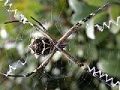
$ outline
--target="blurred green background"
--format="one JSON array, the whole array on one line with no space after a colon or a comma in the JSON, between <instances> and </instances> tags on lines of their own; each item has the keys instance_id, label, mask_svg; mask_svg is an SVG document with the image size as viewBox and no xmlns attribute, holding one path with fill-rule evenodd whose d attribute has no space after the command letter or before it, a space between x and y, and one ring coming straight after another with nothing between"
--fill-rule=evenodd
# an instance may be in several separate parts
<instances>
[{"instance_id":1,"label":"blurred green background","mask_svg":"<svg viewBox=\"0 0 120 90\"><path fill-rule=\"evenodd\" d=\"M12 3L12 7L9 9L13 10L17 9L17 12L20 12L27 17L30 22L35 23L30 17L32 16L43 23L49 23L46 25L50 25L48 29L49 34L55 39L57 40L74 24L78 21L82 19L101 6L108 2L110 3L110 6L106 9L102 11L98 14L91 20L91 24L93 24L92 21L93 19L94 24L98 24L102 25L103 21L107 23L111 20L117 21L117 17L120 16L120 0L10 0L9 4ZM103 82L91 76L66 59L61 53L57 52L53 57L51 61L43 72L38 73L26 78L7 78L1 75L0 76L0 90L118 90L117 86L113 88L108 86ZM91 39L87 36L86 31L85 24L74 34L66 41L67 45L66 49L71 55L76 57L80 60L84 61L88 63L92 63L96 66L102 71L106 73L111 76L115 77L116 79L120 80L120 18L118 24L118 25L111 24L109 29L105 27L102 32L95 28L94 35L95 33L95 39ZM6 73L9 69L9 65L14 65L19 59L23 62L27 59L27 63L23 66L18 66L14 73L19 74L25 74L31 71L38 66L38 63L41 63L41 59L37 60L33 54L29 50L28 46L31 42L31 37L33 32L34 32L33 28L29 25L24 24L20 23L4 24L4 22L14 20L14 12L8 12L9 7L4 5L5 0L1 0L0 3L0 73Z\"/></svg>"}]
</instances>

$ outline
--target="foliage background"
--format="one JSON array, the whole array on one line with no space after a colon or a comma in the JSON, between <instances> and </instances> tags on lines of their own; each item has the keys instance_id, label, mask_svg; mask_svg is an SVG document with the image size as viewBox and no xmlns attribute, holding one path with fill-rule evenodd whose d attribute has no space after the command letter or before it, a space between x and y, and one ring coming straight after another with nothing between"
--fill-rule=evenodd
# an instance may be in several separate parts
<instances>
[{"instance_id":1,"label":"foliage background","mask_svg":"<svg viewBox=\"0 0 120 90\"><path fill-rule=\"evenodd\" d=\"M101 25L104 21L107 22L111 19L117 20L117 17L120 16L120 0L11 0L10 2L13 4L11 9L17 9L28 18L29 21L35 23L30 17L32 16L39 20L43 23L47 22L51 22L51 26L48 31L51 36L55 39L59 39L64 33L66 31L74 24L78 21L82 19L101 6L108 2L111 4L108 9L102 11L96 16L92 20L96 23ZM103 82L91 76L66 59L66 58L59 53L55 54L47 68L44 72L40 72L27 78L7 78L1 75L0 78L1 83L0 84L0 89L3 90L118 90L118 88L113 88L108 86ZM93 63L102 71L120 80L120 38L120 23L118 27L112 24L110 29L105 28L103 32L98 31L100 30L95 30L95 39L90 39L86 34L86 30L85 26L81 27L78 32L77 32L71 37L67 40L67 51L72 55L88 63ZM6 73L8 70L8 66L19 60L23 61L23 63L26 58L28 60L27 64L19 68L14 73L21 74L32 71L36 67L38 63L34 55L29 52L28 46L31 41L31 33L34 32L29 25L25 25L20 23L16 23L4 25L4 21L8 21L13 19L13 13L8 13L7 10L9 8L4 6L4 0L0 2L0 30L1 34L0 39L0 72ZM7 34L6 37L2 36L2 30L5 30ZM11 48L7 48L7 44L11 46ZM41 62L39 59L39 63Z\"/></svg>"}]
</instances>

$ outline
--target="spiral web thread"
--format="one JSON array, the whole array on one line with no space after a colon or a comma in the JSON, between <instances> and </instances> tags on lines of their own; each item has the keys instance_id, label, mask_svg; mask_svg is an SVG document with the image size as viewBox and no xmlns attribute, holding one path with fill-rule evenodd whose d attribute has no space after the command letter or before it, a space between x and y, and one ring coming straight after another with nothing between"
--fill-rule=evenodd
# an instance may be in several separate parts
<instances>
[{"instance_id":1,"label":"spiral web thread","mask_svg":"<svg viewBox=\"0 0 120 90\"><path fill-rule=\"evenodd\" d=\"M91 74L92 74L92 76L96 77L105 82L109 85L113 87L117 86L118 85L119 86L119 90L120 90L120 81L118 81L114 82L114 78L112 77L108 77L110 76L104 73L100 70L95 67L89 68L91 67L87 65L87 68L85 68L85 72L86 71ZM33 24L29 22L25 16L21 13L16 10L18 9L12 10L11 11L12 3L10 3L10 0L6 0L4 4L4 6L8 7L7 11L10 13L13 12L14 14L14 18L20 22L24 24L28 24L32 26L33 26ZM113 24L117 26L119 26L120 20L120 16L118 16L117 19L117 21L111 20L110 19L108 24L107 26L106 22L103 22L102 26L101 26L97 24L93 26L96 27L97 27L99 31L103 31L106 26L109 30L111 28L109 27ZM12 73L12 71L17 69L17 68L22 66L26 64L27 60L27 58L24 63L19 60L18 61L18 62L12 64L14 65L9 65L9 71L8 69L7 74L5 74L3 75L7 76ZM88 26L87 28L89 28ZM4 73L0 73L2 74Z\"/></svg>"}]
</instances>

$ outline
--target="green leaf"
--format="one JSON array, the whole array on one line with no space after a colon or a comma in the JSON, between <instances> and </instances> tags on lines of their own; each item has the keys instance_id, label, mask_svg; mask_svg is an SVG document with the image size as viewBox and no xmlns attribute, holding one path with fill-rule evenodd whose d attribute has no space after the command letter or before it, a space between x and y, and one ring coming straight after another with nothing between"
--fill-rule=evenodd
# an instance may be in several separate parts
<instances>
[{"instance_id":1,"label":"green leaf","mask_svg":"<svg viewBox=\"0 0 120 90\"><path fill-rule=\"evenodd\" d=\"M86 0L86 1L89 5L96 6L102 6L103 5L105 0Z\"/></svg>"},{"instance_id":2,"label":"green leaf","mask_svg":"<svg viewBox=\"0 0 120 90\"><path fill-rule=\"evenodd\" d=\"M119 70L120 66L120 62L119 64L120 56L120 51L119 50L115 50L103 49L105 50L100 50L99 52L100 56L100 60L98 64L100 70L107 73L108 75L112 75L115 76L120 77L120 68Z\"/></svg>"},{"instance_id":3,"label":"green leaf","mask_svg":"<svg viewBox=\"0 0 120 90\"><path fill-rule=\"evenodd\" d=\"M69 4L71 8L72 8L75 13L74 13L71 21L73 22L71 23L74 23L82 19L87 16L96 9L97 9L97 8L93 6L87 5L85 3L76 1L77 0L69 0Z\"/></svg>"},{"instance_id":4,"label":"green leaf","mask_svg":"<svg viewBox=\"0 0 120 90\"><path fill-rule=\"evenodd\" d=\"M111 16L116 22L117 17L120 16L120 5L112 5L111 8Z\"/></svg>"}]
</instances>

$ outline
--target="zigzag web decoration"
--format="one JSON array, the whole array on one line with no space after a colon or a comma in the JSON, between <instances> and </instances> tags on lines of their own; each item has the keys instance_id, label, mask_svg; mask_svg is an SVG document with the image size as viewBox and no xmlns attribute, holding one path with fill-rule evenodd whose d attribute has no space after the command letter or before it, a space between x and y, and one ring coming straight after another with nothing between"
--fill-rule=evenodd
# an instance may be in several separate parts
<instances>
[{"instance_id":1,"label":"zigzag web decoration","mask_svg":"<svg viewBox=\"0 0 120 90\"><path fill-rule=\"evenodd\" d=\"M86 66L85 71L88 71L86 72L93 74L91 75L100 79L100 80L104 82L110 86L114 87L117 86L119 87L119 90L120 90L120 81L115 81L113 77L111 77L107 74L104 73L100 70L95 67L92 67L91 69L91 67L87 65L87 68Z\"/></svg>"},{"instance_id":2,"label":"zigzag web decoration","mask_svg":"<svg viewBox=\"0 0 120 90\"><path fill-rule=\"evenodd\" d=\"M94 39L95 39L94 28L96 28L100 31L103 31L105 28L106 26L109 30L110 28L112 33L116 33L120 28L120 16L118 16L116 21L115 21L112 19L108 21L108 24L105 22L102 23L102 25L96 24L94 26L94 20L93 19L89 20L86 24L86 33L89 38ZM113 29L112 31L114 25L115 27L114 31ZM116 29L116 30L115 31L115 29ZM118 29L118 30L117 31L117 29Z\"/></svg>"},{"instance_id":3,"label":"zigzag web decoration","mask_svg":"<svg viewBox=\"0 0 120 90\"><path fill-rule=\"evenodd\" d=\"M13 10L11 10L12 4L11 2L10 4L10 0L6 0L4 4L5 7L8 7L7 11L9 12L7 13L14 13L15 22L18 22L16 21L17 19L19 23L20 22L24 24L30 24L32 27L33 24L29 22L28 21L26 17L24 15L17 11L17 9ZM17 62L12 63L12 65L9 65L9 69L6 74L3 74L6 76L13 73L16 69L21 67L27 63L27 58L23 60L26 60L23 62L20 61L22 60L18 60ZM10 20L10 22L11 22L11 21ZM14 21L13 20L13 22L14 22ZM1 74L2 74L2 73L1 72Z\"/></svg>"},{"instance_id":4,"label":"zigzag web decoration","mask_svg":"<svg viewBox=\"0 0 120 90\"><path fill-rule=\"evenodd\" d=\"M109 30L110 29L112 24L118 26L119 28L120 22L120 16L118 16L117 19L117 21L111 20L113 19L109 20L108 24L105 22L103 22L102 26L101 26L97 24L95 25L96 29L97 27L99 31L103 31L106 26Z\"/></svg>"}]
</instances>

